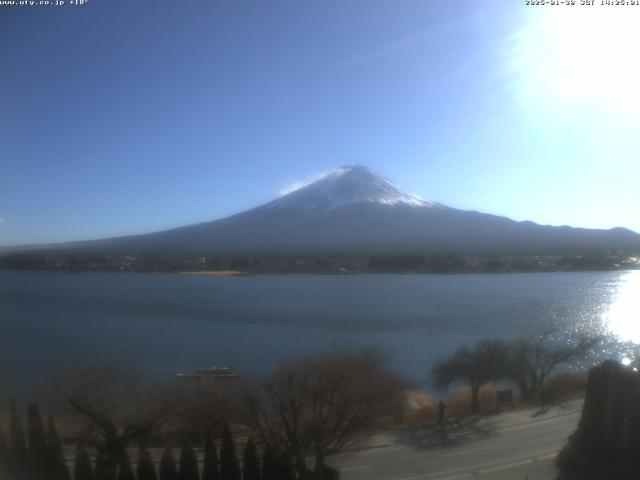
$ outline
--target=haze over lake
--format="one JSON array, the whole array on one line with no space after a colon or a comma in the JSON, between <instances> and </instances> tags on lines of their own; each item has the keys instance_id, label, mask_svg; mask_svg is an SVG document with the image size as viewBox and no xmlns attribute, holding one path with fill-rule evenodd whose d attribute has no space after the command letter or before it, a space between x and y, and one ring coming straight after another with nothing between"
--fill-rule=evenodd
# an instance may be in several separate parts
<instances>
[{"instance_id":1,"label":"haze over lake","mask_svg":"<svg viewBox=\"0 0 640 480\"><path fill-rule=\"evenodd\" d=\"M423 379L433 362L463 343L489 336L510 337L529 333L554 324L566 336L582 333L607 333L609 340L640 341L640 329L632 316L639 304L640 272L603 272L473 275L387 275L208 277L193 277L164 274L138 274L22 272L1 271L0 276L0 361L12 380L24 390L36 384L43 375L70 363L117 358L132 359L158 375L222 364L248 375L264 374L282 359L338 345L379 345L393 355L392 368L415 379ZM634 348L634 343L615 347L608 342L602 355L622 358Z\"/></svg>"}]
</instances>

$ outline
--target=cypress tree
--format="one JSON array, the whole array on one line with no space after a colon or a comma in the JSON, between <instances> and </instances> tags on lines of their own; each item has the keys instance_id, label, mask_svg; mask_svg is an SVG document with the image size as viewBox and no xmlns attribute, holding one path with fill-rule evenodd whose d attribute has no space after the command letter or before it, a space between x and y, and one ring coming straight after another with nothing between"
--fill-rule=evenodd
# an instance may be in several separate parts
<instances>
[{"instance_id":1,"label":"cypress tree","mask_svg":"<svg viewBox=\"0 0 640 480\"><path fill-rule=\"evenodd\" d=\"M188 442L184 442L181 449L179 461L179 469L178 480L199 480L199 473L197 457L194 450Z\"/></svg>"},{"instance_id":2,"label":"cypress tree","mask_svg":"<svg viewBox=\"0 0 640 480\"><path fill-rule=\"evenodd\" d=\"M117 462L113 462L113 458L104 452L99 452L96 458L95 465L95 472L96 480L116 480L117 466L118 466Z\"/></svg>"},{"instance_id":3,"label":"cypress tree","mask_svg":"<svg viewBox=\"0 0 640 480\"><path fill-rule=\"evenodd\" d=\"M76 447L74 471L74 480L95 480L94 472L90 461L89 456L86 451L83 441L78 441Z\"/></svg>"},{"instance_id":4,"label":"cypress tree","mask_svg":"<svg viewBox=\"0 0 640 480\"><path fill-rule=\"evenodd\" d=\"M252 439L249 438L244 450L243 461L243 480L260 480L261 478L260 463L256 446Z\"/></svg>"},{"instance_id":5,"label":"cypress tree","mask_svg":"<svg viewBox=\"0 0 640 480\"><path fill-rule=\"evenodd\" d=\"M241 474L236 455L233 439L229 425L225 423L223 428L222 445L220 457L220 480L241 480Z\"/></svg>"},{"instance_id":6,"label":"cypress tree","mask_svg":"<svg viewBox=\"0 0 640 480\"><path fill-rule=\"evenodd\" d=\"M35 475L40 476L44 475L47 471L47 445L45 437L45 431L43 422L37 405L29 403L27 411L27 437L28 441L30 469Z\"/></svg>"},{"instance_id":7,"label":"cypress tree","mask_svg":"<svg viewBox=\"0 0 640 480\"><path fill-rule=\"evenodd\" d=\"M246 444L243 455L243 480L260 480L261 478L260 462L256 446L251 437L249 438Z\"/></svg>"},{"instance_id":8,"label":"cypress tree","mask_svg":"<svg viewBox=\"0 0 640 480\"><path fill-rule=\"evenodd\" d=\"M8 477L9 471L9 449L5 439L3 430L0 425L0 478L4 478Z\"/></svg>"},{"instance_id":9,"label":"cypress tree","mask_svg":"<svg viewBox=\"0 0 640 480\"><path fill-rule=\"evenodd\" d=\"M121 455L118 467L118 473L117 480L135 480L135 477L133 471L128 453L125 449L122 455Z\"/></svg>"},{"instance_id":10,"label":"cypress tree","mask_svg":"<svg viewBox=\"0 0 640 480\"><path fill-rule=\"evenodd\" d=\"M287 456L281 456L279 460L279 469L278 467L279 472L278 479L281 480L296 480L296 475L294 469L290 460Z\"/></svg>"},{"instance_id":11,"label":"cypress tree","mask_svg":"<svg viewBox=\"0 0 640 480\"><path fill-rule=\"evenodd\" d=\"M277 456L273 448L268 444L267 444L263 453L263 467L262 472L263 476L263 480L279 480L279 464Z\"/></svg>"},{"instance_id":12,"label":"cypress tree","mask_svg":"<svg viewBox=\"0 0 640 480\"><path fill-rule=\"evenodd\" d=\"M70 475L68 467L65 460L63 447L57 430L55 424L53 417L49 415L48 420L48 428L46 446L46 470L52 480L70 480Z\"/></svg>"},{"instance_id":13,"label":"cypress tree","mask_svg":"<svg viewBox=\"0 0 640 480\"><path fill-rule=\"evenodd\" d=\"M205 445L204 462L202 476L202 480L219 480L219 467L217 451L215 443L211 437L212 436L207 436L207 439Z\"/></svg>"},{"instance_id":14,"label":"cypress tree","mask_svg":"<svg viewBox=\"0 0 640 480\"><path fill-rule=\"evenodd\" d=\"M137 473L137 480L157 480L157 475L150 452L143 446L141 445L138 452Z\"/></svg>"},{"instance_id":15,"label":"cypress tree","mask_svg":"<svg viewBox=\"0 0 640 480\"><path fill-rule=\"evenodd\" d=\"M170 448L168 446L164 451L161 458L159 480L178 480L178 474L175 461L174 456Z\"/></svg>"},{"instance_id":16,"label":"cypress tree","mask_svg":"<svg viewBox=\"0 0 640 480\"><path fill-rule=\"evenodd\" d=\"M10 405L10 468L14 475L19 478L24 476L27 472L29 462L28 461L28 453L26 445L26 440L15 402L13 400Z\"/></svg>"}]
</instances>

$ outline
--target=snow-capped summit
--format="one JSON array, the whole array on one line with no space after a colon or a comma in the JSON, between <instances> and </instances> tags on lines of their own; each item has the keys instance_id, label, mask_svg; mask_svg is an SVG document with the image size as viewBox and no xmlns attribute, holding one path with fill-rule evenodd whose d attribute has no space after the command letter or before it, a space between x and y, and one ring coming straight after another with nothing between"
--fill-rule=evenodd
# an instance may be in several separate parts
<instances>
[{"instance_id":1,"label":"snow-capped summit","mask_svg":"<svg viewBox=\"0 0 640 480\"><path fill-rule=\"evenodd\" d=\"M267 205L267 207L301 207L307 210L330 210L352 204L361 203L369 203L387 205L404 205L414 207L432 207L440 205L405 191L386 178L374 173L366 167L361 165L348 165L336 169L302 186Z\"/></svg>"}]
</instances>

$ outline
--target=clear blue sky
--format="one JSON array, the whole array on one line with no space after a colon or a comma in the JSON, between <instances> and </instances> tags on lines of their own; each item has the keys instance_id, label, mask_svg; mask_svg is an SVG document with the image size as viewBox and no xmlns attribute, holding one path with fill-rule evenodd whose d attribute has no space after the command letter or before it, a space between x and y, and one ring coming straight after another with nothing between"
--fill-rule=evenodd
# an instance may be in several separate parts
<instances>
[{"instance_id":1,"label":"clear blue sky","mask_svg":"<svg viewBox=\"0 0 640 480\"><path fill-rule=\"evenodd\" d=\"M0 245L87 239L150 231L218 218L268 201L290 184L344 164L363 163L414 193L456 207L479 210L542 223L597 227L625 226L640 231L640 79L636 28L640 7L594 12L587 9L526 8L521 1L478 1L370 0L303 2L296 0L265 1L191 0L153 2L146 0L92 0L84 7L0 7Z\"/></svg>"}]
</instances>

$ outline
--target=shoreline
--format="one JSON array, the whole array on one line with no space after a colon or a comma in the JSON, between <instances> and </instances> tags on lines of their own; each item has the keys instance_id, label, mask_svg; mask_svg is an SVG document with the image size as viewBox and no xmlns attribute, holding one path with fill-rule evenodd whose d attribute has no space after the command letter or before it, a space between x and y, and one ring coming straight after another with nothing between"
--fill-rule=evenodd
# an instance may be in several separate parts
<instances>
[{"instance_id":1,"label":"shoreline","mask_svg":"<svg viewBox=\"0 0 640 480\"><path fill-rule=\"evenodd\" d=\"M252 276L256 275L255 273L245 272L233 270L214 270L210 271L186 271L176 272L175 275L186 276L190 276L223 277L246 276ZM172 272L166 272L170 274Z\"/></svg>"},{"instance_id":2,"label":"shoreline","mask_svg":"<svg viewBox=\"0 0 640 480\"><path fill-rule=\"evenodd\" d=\"M285 272L252 272L232 270L181 271L107 270L78 270L56 269L24 269L0 268L0 272L53 273L62 273L81 274L85 273L102 274L149 274L160 275L208 277L239 277L262 276L344 276L375 275L418 276L460 276L529 275L559 273L627 273L640 271L640 268L589 270L576 269L572 270L547 270L525 271L501 271L497 272L477 271L455 272L441 272L443 273L412 271L384 271L310 272L299 271Z\"/></svg>"}]
</instances>

